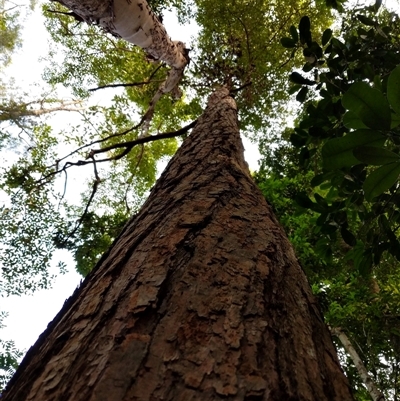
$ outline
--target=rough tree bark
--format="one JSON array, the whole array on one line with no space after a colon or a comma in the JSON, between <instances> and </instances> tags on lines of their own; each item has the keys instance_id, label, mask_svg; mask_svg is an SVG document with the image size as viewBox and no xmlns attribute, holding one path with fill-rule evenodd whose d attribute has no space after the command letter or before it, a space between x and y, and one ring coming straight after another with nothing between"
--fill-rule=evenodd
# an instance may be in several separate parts
<instances>
[{"instance_id":1,"label":"rough tree bark","mask_svg":"<svg viewBox=\"0 0 400 401\"><path fill-rule=\"evenodd\" d=\"M346 379L340 367L331 339L302 270L284 233L251 177L244 159L238 128L235 102L224 88L211 96L206 110L192 133L180 148L155 186L138 216L130 221L112 247L67 303L25 358L3 397L3 401L42 400L48 401L153 400L187 401L192 400L287 400L344 401L353 399Z\"/></svg>"}]
</instances>

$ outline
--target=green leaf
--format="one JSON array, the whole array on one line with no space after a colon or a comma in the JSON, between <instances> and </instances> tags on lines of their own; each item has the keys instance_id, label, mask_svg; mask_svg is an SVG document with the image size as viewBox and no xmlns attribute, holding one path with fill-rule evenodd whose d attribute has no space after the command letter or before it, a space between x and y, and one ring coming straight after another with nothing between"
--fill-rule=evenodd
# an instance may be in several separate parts
<instances>
[{"instance_id":1,"label":"green leaf","mask_svg":"<svg viewBox=\"0 0 400 401\"><path fill-rule=\"evenodd\" d=\"M312 81L304 77L300 74L296 72L292 72L289 77L292 82L296 84L307 85L313 85L317 82L313 81Z\"/></svg>"},{"instance_id":2,"label":"green leaf","mask_svg":"<svg viewBox=\"0 0 400 401\"><path fill-rule=\"evenodd\" d=\"M353 153L356 158L362 162L371 165L382 165L400 161L400 156L397 154L388 150L378 147L365 146L354 149Z\"/></svg>"},{"instance_id":3,"label":"green leaf","mask_svg":"<svg viewBox=\"0 0 400 401\"><path fill-rule=\"evenodd\" d=\"M284 37L280 39L282 46L286 48L292 48L296 47L297 41L296 41L293 39L288 37Z\"/></svg>"},{"instance_id":4,"label":"green leaf","mask_svg":"<svg viewBox=\"0 0 400 401\"><path fill-rule=\"evenodd\" d=\"M294 85L290 87L288 92L289 94L293 94L299 91L302 87L301 85L297 84Z\"/></svg>"},{"instance_id":5,"label":"green leaf","mask_svg":"<svg viewBox=\"0 0 400 401\"><path fill-rule=\"evenodd\" d=\"M314 65L309 63L310 62L306 62L303 67L302 70L302 71L306 72L310 72L314 67Z\"/></svg>"},{"instance_id":6,"label":"green leaf","mask_svg":"<svg viewBox=\"0 0 400 401\"><path fill-rule=\"evenodd\" d=\"M398 179L400 172L400 163L396 162L396 163L387 164L380 167L367 176L363 186L366 200L371 201L375 197L385 192L395 184Z\"/></svg>"},{"instance_id":7,"label":"green leaf","mask_svg":"<svg viewBox=\"0 0 400 401\"><path fill-rule=\"evenodd\" d=\"M371 19L363 15L359 14L360 15L357 15L358 20L365 25L370 26L374 26L375 24L375 22Z\"/></svg>"},{"instance_id":8,"label":"green leaf","mask_svg":"<svg viewBox=\"0 0 400 401\"><path fill-rule=\"evenodd\" d=\"M344 124L346 128L353 129L361 129L368 128L356 114L350 111L349 111L344 114L343 119L343 124Z\"/></svg>"},{"instance_id":9,"label":"green leaf","mask_svg":"<svg viewBox=\"0 0 400 401\"><path fill-rule=\"evenodd\" d=\"M392 113L391 124L391 129L396 128L399 124L400 126L400 114L398 114Z\"/></svg>"},{"instance_id":10,"label":"green leaf","mask_svg":"<svg viewBox=\"0 0 400 401\"><path fill-rule=\"evenodd\" d=\"M290 28L290 34L294 41L297 43L299 39L298 32L295 26L293 24Z\"/></svg>"},{"instance_id":11,"label":"green leaf","mask_svg":"<svg viewBox=\"0 0 400 401\"><path fill-rule=\"evenodd\" d=\"M322 45L324 46L328 43L332 36L332 31L331 29L327 29L323 32L322 39Z\"/></svg>"},{"instance_id":12,"label":"green leaf","mask_svg":"<svg viewBox=\"0 0 400 401\"><path fill-rule=\"evenodd\" d=\"M341 138L330 139L322 148L322 152L324 168L331 169L329 170L338 169L344 167L348 167L361 163L353 154L353 150L356 148L365 145L381 147L385 141L385 137L381 134L379 132L365 129L361 129L354 132L352 132Z\"/></svg>"},{"instance_id":13,"label":"green leaf","mask_svg":"<svg viewBox=\"0 0 400 401\"><path fill-rule=\"evenodd\" d=\"M312 38L310 29L311 25L310 24L310 20L308 16L303 16L305 17L302 17L299 24L300 42L303 44L307 43L307 45L310 45L312 41Z\"/></svg>"},{"instance_id":14,"label":"green leaf","mask_svg":"<svg viewBox=\"0 0 400 401\"><path fill-rule=\"evenodd\" d=\"M343 227L341 229L341 235L343 239L347 244L351 246L355 246L357 242L355 237L350 231Z\"/></svg>"},{"instance_id":15,"label":"green leaf","mask_svg":"<svg viewBox=\"0 0 400 401\"><path fill-rule=\"evenodd\" d=\"M371 253L367 253L365 252L358 266L359 271L361 276L365 278L367 278L370 273L371 273L372 263L372 257Z\"/></svg>"},{"instance_id":16,"label":"green leaf","mask_svg":"<svg viewBox=\"0 0 400 401\"><path fill-rule=\"evenodd\" d=\"M393 109L396 113L400 115L400 66L397 66L391 73L388 79L387 88L387 97L390 104Z\"/></svg>"},{"instance_id":17,"label":"green leaf","mask_svg":"<svg viewBox=\"0 0 400 401\"><path fill-rule=\"evenodd\" d=\"M365 82L357 82L351 86L347 92L343 95L342 104L345 108L351 111L359 117L361 118L362 122L372 129L380 129L389 130L391 125L391 114L389 105L387 100L381 92L376 89L372 88Z\"/></svg>"},{"instance_id":18,"label":"green leaf","mask_svg":"<svg viewBox=\"0 0 400 401\"><path fill-rule=\"evenodd\" d=\"M298 205L304 208L309 208L313 207L314 204L305 192L300 192L295 196L295 200Z\"/></svg>"},{"instance_id":19,"label":"green leaf","mask_svg":"<svg viewBox=\"0 0 400 401\"><path fill-rule=\"evenodd\" d=\"M290 137L290 142L296 147L300 147L304 146L306 142L306 138L302 137L299 135L295 133L292 133Z\"/></svg>"},{"instance_id":20,"label":"green leaf","mask_svg":"<svg viewBox=\"0 0 400 401\"><path fill-rule=\"evenodd\" d=\"M298 93L296 97L296 100L301 103L303 103L305 101L308 91L308 87L306 86L304 86Z\"/></svg>"}]
</instances>

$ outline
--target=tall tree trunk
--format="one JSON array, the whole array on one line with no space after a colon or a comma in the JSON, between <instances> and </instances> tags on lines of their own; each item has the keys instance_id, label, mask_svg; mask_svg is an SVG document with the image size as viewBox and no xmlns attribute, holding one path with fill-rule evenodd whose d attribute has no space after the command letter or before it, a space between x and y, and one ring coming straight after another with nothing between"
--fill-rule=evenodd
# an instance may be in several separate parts
<instances>
[{"instance_id":1,"label":"tall tree trunk","mask_svg":"<svg viewBox=\"0 0 400 401\"><path fill-rule=\"evenodd\" d=\"M304 274L283 231L249 174L239 134L235 102L224 88L211 96L206 110L192 133L178 151L157 183L138 216L129 222L121 235L28 353L11 382L3 400L84 401L172 400L177 401L202 400L286 400L344 401L353 399L346 379L342 372L328 331L323 321Z\"/></svg>"}]
</instances>

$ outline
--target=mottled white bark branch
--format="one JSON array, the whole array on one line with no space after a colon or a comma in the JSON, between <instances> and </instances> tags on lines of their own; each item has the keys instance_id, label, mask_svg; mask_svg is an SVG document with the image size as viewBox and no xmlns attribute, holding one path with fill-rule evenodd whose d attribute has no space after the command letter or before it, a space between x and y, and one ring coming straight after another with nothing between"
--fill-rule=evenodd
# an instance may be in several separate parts
<instances>
[{"instance_id":1,"label":"mottled white bark branch","mask_svg":"<svg viewBox=\"0 0 400 401\"><path fill-rule=\"evenodd\" d=\"M164 61L170 66L174 68L184 68L189 62L184 50L184 46L182 42L173 42L169 37L164 27L155 14L154 14L145 0L59 0L59 2L80 16L87 22L91 24L96 23L103 27L108 31L117 36L144 49L150 55L155 59Z\"/></svg>"},{"instance_id":2,"label":"mottled white bark branch","mask_svg":"<svg viewBox=\"0 0 400 401\"><path fill-rule=\"evenodd\" d=\"M181 94L178 85L183 75L184 69L188 63L189 59L183 42L175 42L170 39L164 27L145 0L58 0L64 5L89 23L97 23L107 31L132 43L144 49L153 59L163 61L172 67L166 80L161 86L153 98L146 115L144 133L146 134L157 102L163 93L172 93L174 98L179 98Z\"/></svg>"},{"instance_id":3,"label":"mottled white bark branch","mask_svg":"<svg viewBox=\"0 0 400 401\"><path fill-rule=\"evenodd\" d=\"M375 383L370 376L366 368L354 347L345 333L339 328L330 328L332 335L336 336L341 342L343 346L346 351L350 356L363 382L371 396L374 401L383 401L385 400L384 396L377 387Z\"/></svg>"}]
</instances>

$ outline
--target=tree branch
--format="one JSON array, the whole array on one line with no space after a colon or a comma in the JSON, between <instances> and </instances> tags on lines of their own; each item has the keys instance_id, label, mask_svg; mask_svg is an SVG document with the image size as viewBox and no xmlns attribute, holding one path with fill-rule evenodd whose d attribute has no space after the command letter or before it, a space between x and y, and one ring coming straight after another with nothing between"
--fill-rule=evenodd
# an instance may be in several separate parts
<instances>
[{"instance_id":1,"label":"tree branch","mask_svg":"<svg viewBox=\"0 0 400 401\"><path fill-rule=\"evenodd\" d=\"M151 74L149 78L146 81L134 83L120 84L113 84L100 86L96 88L88 89L88 91L95 91L106 88L125 87L132 87L144 85L149 84L155 82L162 82L165 80L157 80L151 81L151 80L159 69L164 65L160 64Z\"/></svg>"},{"instance_id":2,"label":"tree branch","mask_svg":"<svg viewBox=\"0 0 400 401\"><path fill-rule=\"evenodd\" d=\"M131 141L119 143L101 149L91 150L87 158L93 160L79 160L76 162L66 162L62 168L58 168L59 163L80 150L91 145L91 144L85 145L72 152L68 155L56 161L56 169L44 177L37 181L39 183L45 181L51 177L71 167L118 160L128 154L134 146L158 140L176 137L184 134L196 125L197 119L186 126L176 131L170 132L144 137ZM114 156L108 158L95 160L94 155L121 148L125 148L122 152ZM104 139L93 142L92 144L101 142L115 136L122 135L134 129L134 127L122 133L114 134Z\"/></svg>"},{"instance_id":3,"label":"tree branch","mask_svg":"<svg viewBox=\"0 0 400 401\"><path fill-rule=\"evenodd\" d=\"M136 140L120 143L115 144L104 148L95 150L91 150L90 157L96 154L107 152L114 149L125 148L123 152L128 151L127 153L136 145L142 144L154 141L161 139L164 139L176 137L185 134L187 131L195 126L198 120L196 119L186 126L176 131L164 133L156 135L152 135L136 139ZM104 160L102 159L96 161L99 162ZM117 159L122 157L122 156Z\"/></svg>"},{"instance_id":4,"label":"tree branch","mask_svg":"<svg viewBox=\"0 0 400 401\"><path fill-rule=\"evenodd\" d=\"M102 89L108 88L125 87L133 87L145 85L150 84L156 82L162 82L165 80L156 80L152 81L146 81L133 83L117 84L113 84L100 86L96 88L87 89L89 90L87 91L93 92Z\"/></svg>"}]
</instances>

